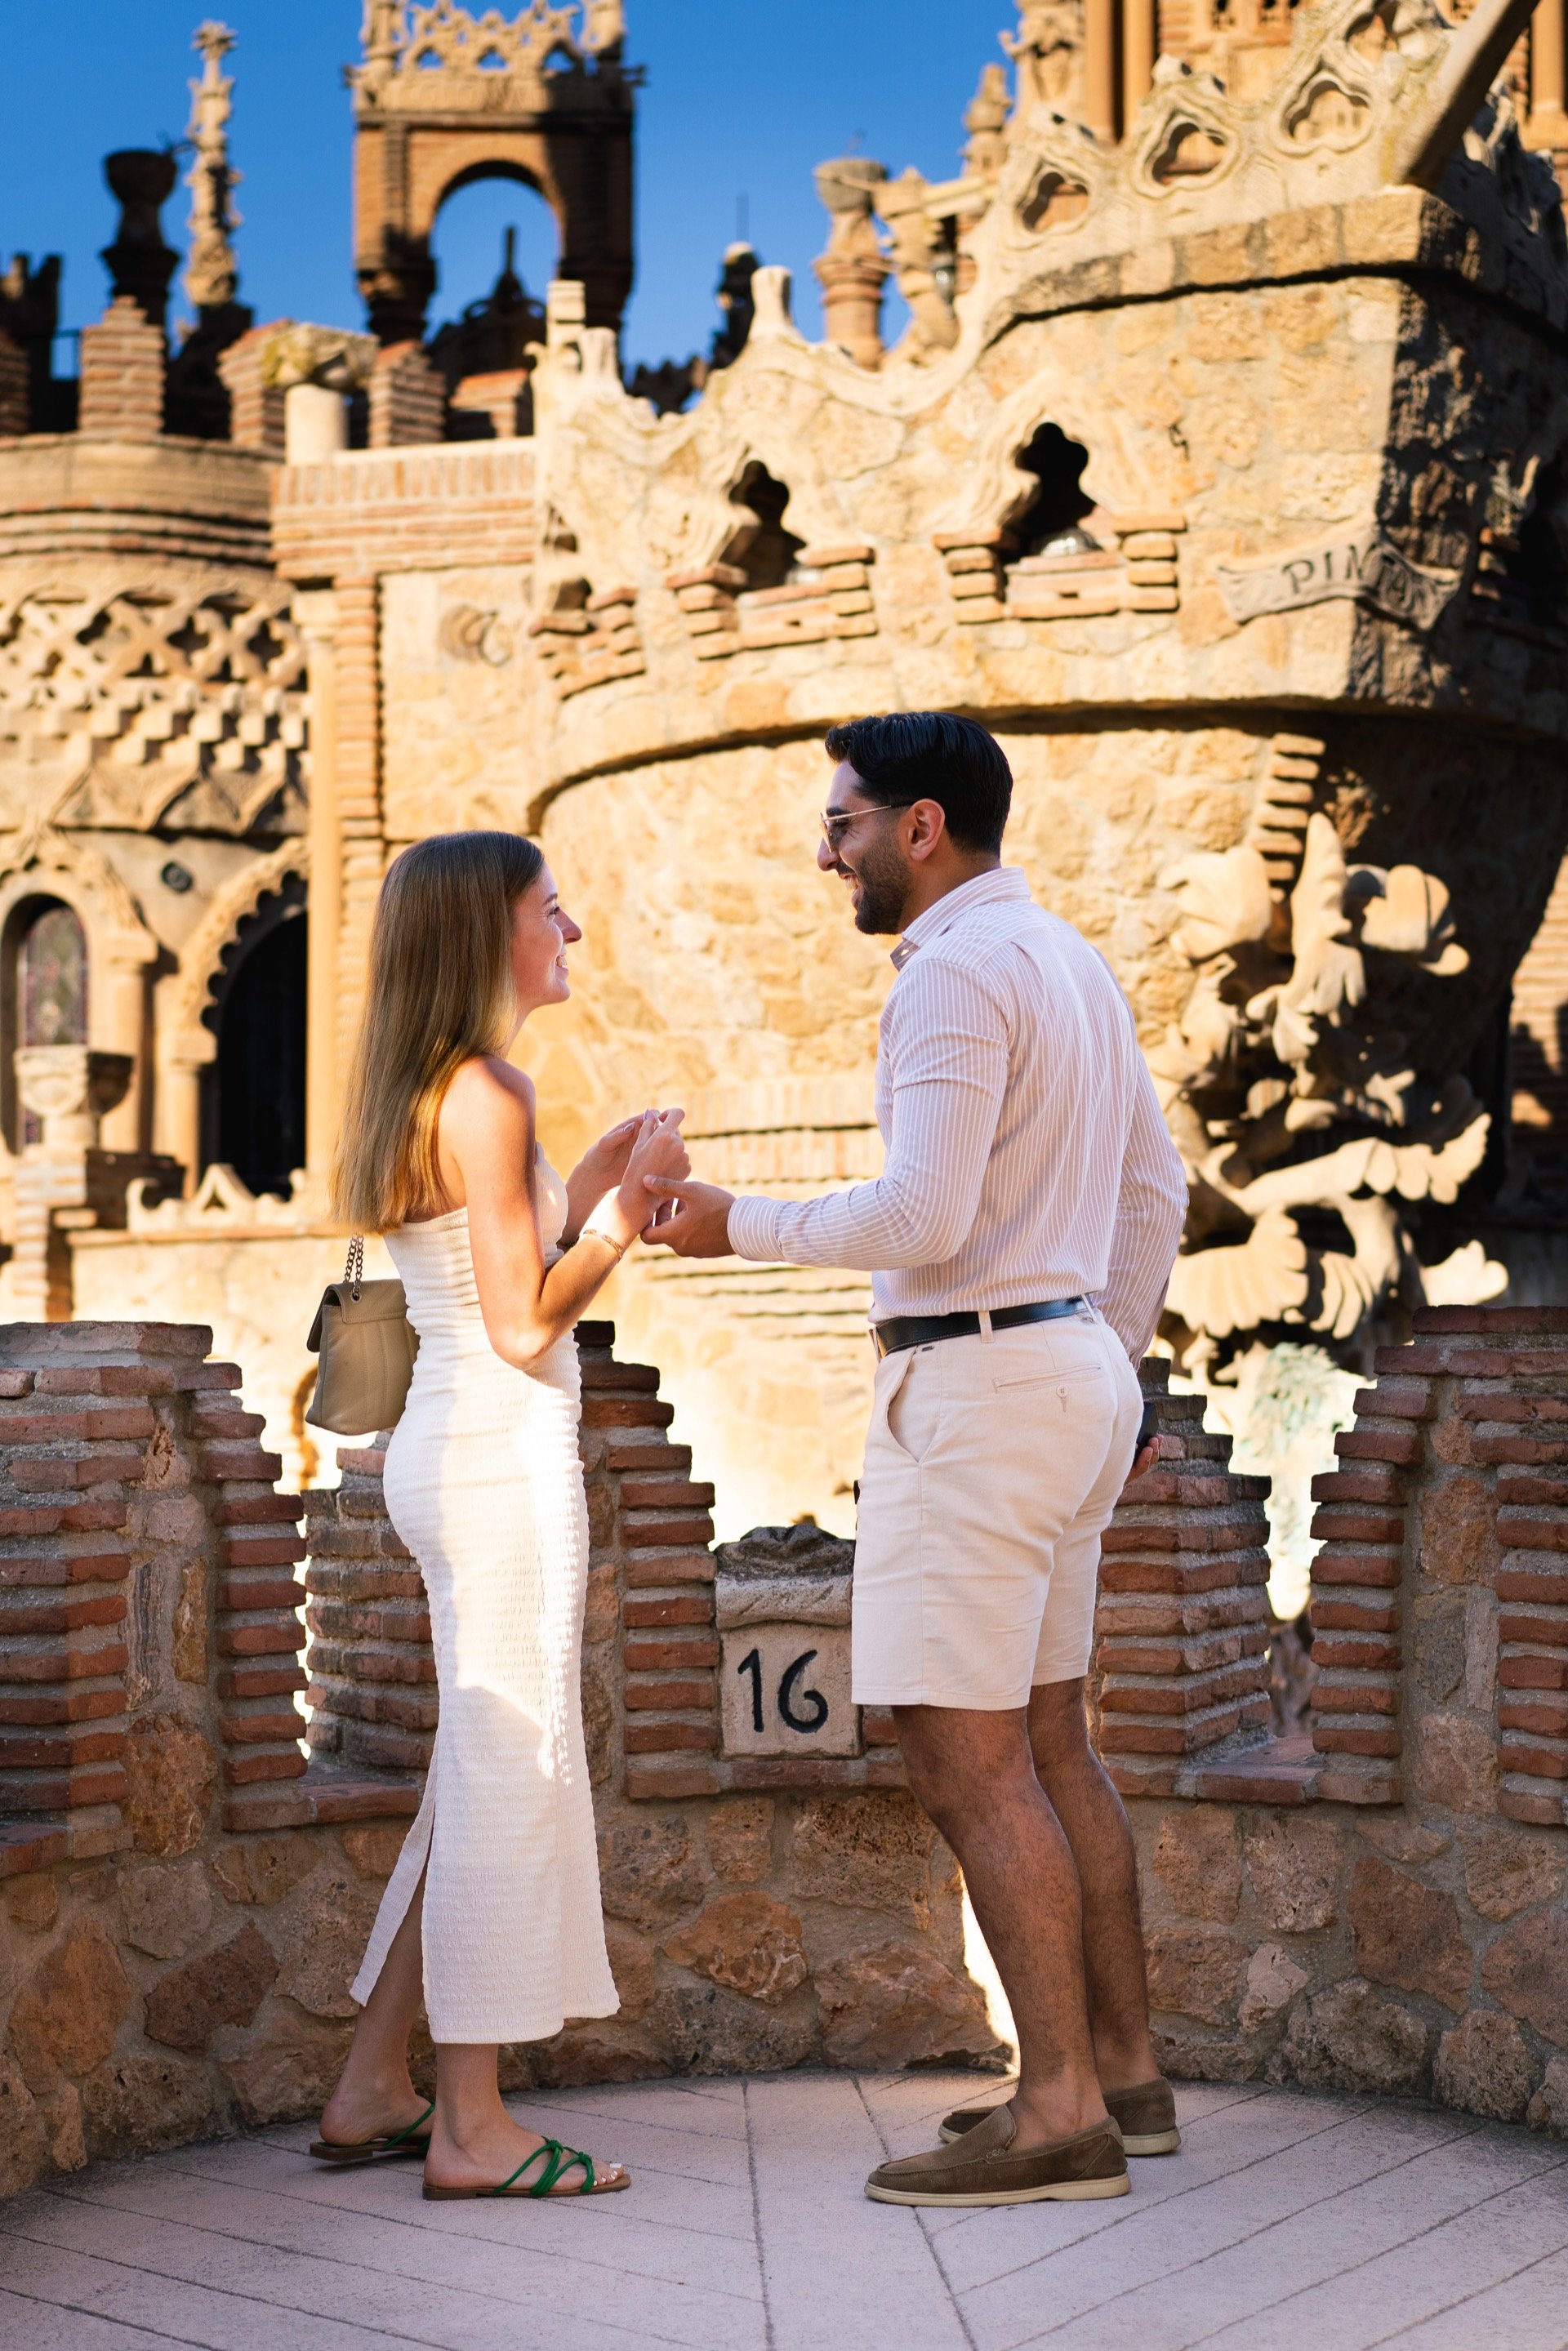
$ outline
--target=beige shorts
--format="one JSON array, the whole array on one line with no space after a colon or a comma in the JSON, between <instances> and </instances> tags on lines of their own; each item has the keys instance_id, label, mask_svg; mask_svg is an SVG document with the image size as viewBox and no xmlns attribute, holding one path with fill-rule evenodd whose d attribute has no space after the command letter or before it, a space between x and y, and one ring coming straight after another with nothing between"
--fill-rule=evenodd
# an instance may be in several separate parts
<instances>
[{"instance_id":1,"label":"beige shorts","mask_svg":"<svg viewBox=\"0 0 1568 2351\"><path fill-rule=\"evenodd\" d=\"M900 1352L879 1363L860 1499L853 1587L852 1696L861 1705L921 1704L993 1710L1025 1707L1032 1685L1080 1678L1089 1669L1102 1537L1131 1466L1142 1409L1139 1384L1124 1348L1093 1308L1066 1318Z\"/></svg>"}]
</instances>

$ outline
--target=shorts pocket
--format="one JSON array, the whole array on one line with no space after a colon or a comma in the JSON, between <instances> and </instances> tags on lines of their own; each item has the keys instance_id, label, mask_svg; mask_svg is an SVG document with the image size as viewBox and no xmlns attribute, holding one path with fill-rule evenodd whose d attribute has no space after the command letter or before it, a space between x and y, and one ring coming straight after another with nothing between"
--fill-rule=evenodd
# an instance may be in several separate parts
<instances>
[{"instance_id":1,"label":"shorts pocket","mask_svg":"<svg viewBox=\"0 0 1568 2351\"><path fill-rule=\"evenodd\" d=\"M915 1359L910 1365L909 1374L900 1379L886 1400L884 1423L891 1443L906 1460L918 1465L928 1456L938 1434L943 1411L943 1384L936 1366Z\"/></svg>"},{"instance_id":2,"label":"shorts pocket","mask_svg":"<svg viewBox=\"0 0 1568 2351\"><path fill-rule=\"evenodd\" d=\"M1106 1374L1103 1364L1091 1364L1062 1370L1033 1369L1010 1375L993 1376L992 1386L997 1393L1015 1394L1019 1392L1080 1386L1088 1382L1105 1380Z\"/></svg>"}]
</instances>

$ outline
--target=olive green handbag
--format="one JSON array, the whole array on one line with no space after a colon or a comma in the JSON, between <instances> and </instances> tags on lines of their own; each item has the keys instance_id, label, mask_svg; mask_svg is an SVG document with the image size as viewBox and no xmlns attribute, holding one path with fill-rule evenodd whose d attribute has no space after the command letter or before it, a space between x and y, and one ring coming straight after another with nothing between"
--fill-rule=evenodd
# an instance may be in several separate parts
<instances>
[{"instance_id":1,"label":"olive green handbag","mask_svg":"<svg viewBox=\"0 0 1568 2351\"><path fill-rule=\"evenodd\" d=\"M326 1287L306 1343L319 1358L316 1384L305 1418L308 1425L349 1436L391 1429L403 1411L420 1338L408 1321L403 1284L394 1280L363 1280L363 1237L351 1238L343 1280Z\"/></svg>"}]
</instances>

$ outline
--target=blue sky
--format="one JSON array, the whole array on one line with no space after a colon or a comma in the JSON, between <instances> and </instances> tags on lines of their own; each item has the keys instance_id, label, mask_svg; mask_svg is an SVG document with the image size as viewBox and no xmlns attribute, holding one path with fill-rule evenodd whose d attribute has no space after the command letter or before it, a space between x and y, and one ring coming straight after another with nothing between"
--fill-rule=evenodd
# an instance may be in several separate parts
<instances>
[{"instance_id":1,"label":"blue sky","mask_svg":"<svg viewBox=\"0 0 1568 2351\"><path fill-rule=\"evenodd\" d=\"M827 225L811 184L812 165L853 145L899 171L911 162L934 179L957 172L962 113L985 63L998 57L998 31L1017 20L1008 0L629 0L629 57L647 69L639 111L639 273L627 320L627 358L654 360L705 347L716 321L711 296L722 247L736 235L739 199L761 256L793 267L801 326L818 331L817 288L810 269ZM233 153L239 167L241 294L261 319L286 314L329 323L362 323L351 274L349 103L340 68L357 56L361 0L79 0L57 11L26 0L0 0L5 132L0 143L0 251L64 256L63 326L80 327L101 310L108 281L96 255L112 235L115 211L100 175L104 152L184 136L194 24L210 12L235 29ZM553 257L553 224L528 192L495 182L459 193L438 223L435 246L442 275L432 325L486 291L497 270L504 225L517 225L522 273L537 292ZM183 250L188 198L182 184L164 210L165 236Z\"/></svg>"}]
</instances>

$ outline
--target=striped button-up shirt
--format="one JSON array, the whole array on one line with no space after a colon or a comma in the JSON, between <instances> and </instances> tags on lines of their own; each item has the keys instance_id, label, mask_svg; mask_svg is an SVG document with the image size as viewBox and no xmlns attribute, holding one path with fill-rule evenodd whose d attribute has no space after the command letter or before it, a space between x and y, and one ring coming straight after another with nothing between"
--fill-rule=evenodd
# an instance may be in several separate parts
<instances>
[{"instance_id":1,"label":"striped button-up shirt","mask_svg":"<svg viewBox=\"0 0 1568 2351\"><path fill-rule=\"evenodd\" d=\"M729 1211L728 1238L737 1255L754 1260L871 1270L873 1319L1001 1307L1083 1293L1094 1299L1135 1364L1156 1325L1186 1213L1183 1167L1166 1128L1127 1003L1107 965L1071 925L1035 904L1022 872L1003 867L979 875L946 894L911 924L893 958L898 973L881 1019L875 1113L884 1144L884 1172L875 1179L806 1203L741 1196Z\"/></svg>"}]
</instances>

